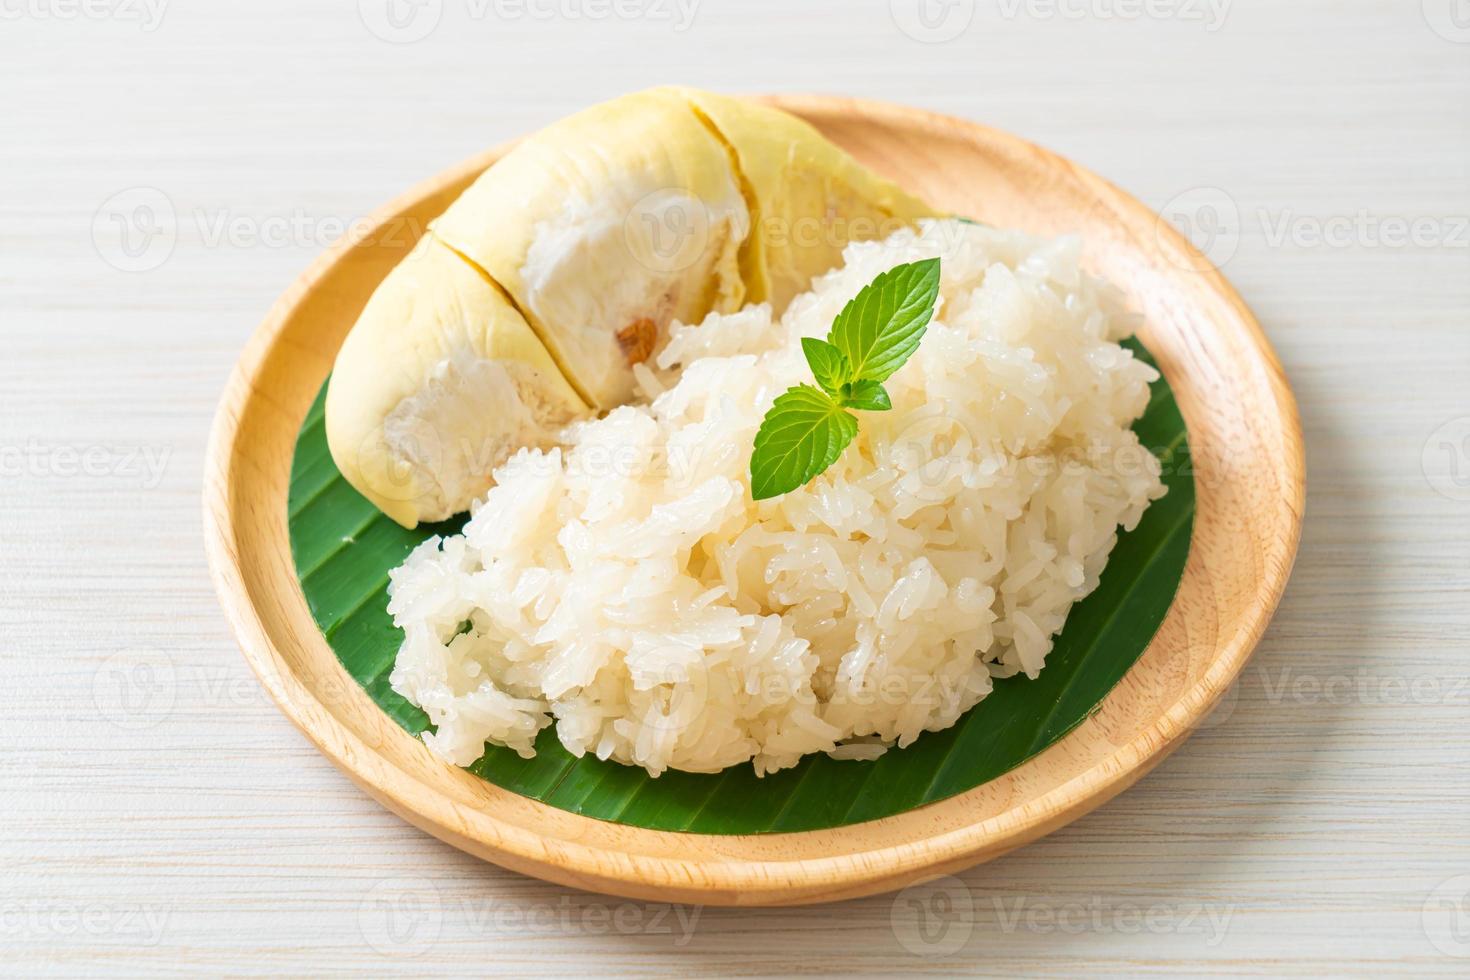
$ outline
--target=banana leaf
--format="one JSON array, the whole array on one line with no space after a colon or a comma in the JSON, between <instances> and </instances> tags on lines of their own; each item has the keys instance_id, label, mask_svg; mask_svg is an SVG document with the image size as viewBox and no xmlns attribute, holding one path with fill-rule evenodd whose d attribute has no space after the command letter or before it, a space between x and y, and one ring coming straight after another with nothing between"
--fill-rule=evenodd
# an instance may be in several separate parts
<instances>
[{"instance_id":1,"label":"banana leaf","mask_svg":"<svg viewBox=\"0 0 1470 980\"><path fill-rule=\"evenodd\" d=\"M655 779L639 768L569 754L549 727L540 734L535 759L523 759L509 749L493 746L469 771L508 790L578 814L645 828L713 834L788 832L827 828L889 816L969 790L1012 769L1060 739L1089 715L1138 659L1163 620L1181 579L1190 542L1195 498L1186 431L1168 384L1156 381L1147 411L1133 427L1144 445L1161 458L1168 494L1149 508L1135 530L1121 534L1096 591L1074 606L1037 681L1020 676L997 681L993 692L946 731L925 733L913 744L869 761L839 761L818 754L783 772L758 779L747 763L713 775L670 771ZM386 611L388 574L418 544L431 535L457 533L464 518L407 530L382 515L344 480L328 452L324 424L324 387L302 424L295 452L287 505L292 555L310 611L343 666L394 721L414 736L430 728L426 715L389 688L388 679L402 636ZM1152 364L1142 345L1130 340L1126 346Z\"/></svg>"}]
</instances>

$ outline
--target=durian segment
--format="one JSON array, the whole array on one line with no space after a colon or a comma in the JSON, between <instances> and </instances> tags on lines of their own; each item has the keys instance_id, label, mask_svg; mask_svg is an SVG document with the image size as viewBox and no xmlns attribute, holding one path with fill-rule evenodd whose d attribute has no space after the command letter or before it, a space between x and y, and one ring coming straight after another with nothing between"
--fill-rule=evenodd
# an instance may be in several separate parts
<instances>
[{"instance_id":1,"label":"durian segment","mask_svg":"<svg viewBox=\"0 0 1470 980\"><path fill-rule=\"evenodd\" d=\"M492 485L491 470L519 447L548 445L558 427L589 412L534 332L494 283L432 235L427 233L377 288L339 352L326 395L326 423L329 448L339 469L352 485L392 519L405 526L444 519L462 511Z\"/></svg>"},{"instance_id":2,"label":"durian segment","mask_svg":"<svg viewBox=\"0 0 1470 980\"><path fill-rule=\"evenodd\" d=\"M752 200L752 232L739 260L749 302L770 301L779 315L794 296L808 289L812 278L840 265L842 251L849 242L882 238L925 217L938 216L938 211L867 169L805 122L786 112L762 104L688 88L678 90L735 152L739 170Z\"/></svg>"},{"instance_id":3,"label":"durian segment","mask_svg":"<svg viewBox=\"0 0 1470 980\"><path fill-rule=\"evenodd\" d=\"M634 392L633 365L651 355L672 321L697 322L711 311L729 312L748 302L770 301L778 312L817 275L837 265L848 240L880 237L935 211L862 167L805 123L777 109L690 89L663 87L592 107L531 136L485 172L431 227L431 231L379 287L340 352L327 398L327 430L332 453L343 475L392 518L407 527L461 513L490 486L493 467L517 448L549 444L561 423L624 403Z\"/></svg>"},{"instance_id":4,"label":"durian segment","mask_svg":"<svg viewBox=\"0 0 1470 980\"><path fill-rule=\"evenodd\" d=\"M482 269L510 295L578 391L600 410L624 403L634 392L632 365L648 356L673 320L696 322L712 310L730 312L746 301L738 254L751 222L728 148L705 126L680 92L654 89L600 104L556 123L530 137L487 170L431 227L442 240Z\"/></svg>"}]
</instances>

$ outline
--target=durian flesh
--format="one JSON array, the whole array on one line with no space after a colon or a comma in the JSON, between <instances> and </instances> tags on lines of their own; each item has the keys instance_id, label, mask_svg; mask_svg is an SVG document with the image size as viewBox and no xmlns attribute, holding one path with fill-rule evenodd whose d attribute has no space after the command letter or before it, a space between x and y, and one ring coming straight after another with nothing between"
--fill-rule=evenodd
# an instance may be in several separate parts
<instances>
[{"instance_id":1,"label":"durian flesh","mask_svg":"<svg viewBox=\"0 0 1470 980\"><path fill-rule=\"evenodd\" d=\"M380 284L340 350L328 389L326 416L330 451L344 476L387 515L404 526L452 517L489 488L493 468L519 447L548 445L565 422L626 402L634 390L633 365L648 357L674 321L696 323L711 311L729 312L748 302L771 302L778 313L813 277L835 266L847 241L879 237L934 211L868 171L799 119L769 107L687 89L663 88L629 95L575 114L526 139L487 171L438 219L411 253Z\"/></svg>"},{"instance_id":2,"label":"durian flesh","mask_svg":"<svg viewBox=\"0 0 1470 980\"><path fill-rule=\"evenodd\" d=\"M560 426L589 412L587 404L577 395L533 331L493 282L430 234L425 235L376 290L338 353L327 395L325 416L329 448L343 476L387 515L404 526L452 516L490 488L492 468L520 446L545 444Z\"/></svg>"}]
</instances>

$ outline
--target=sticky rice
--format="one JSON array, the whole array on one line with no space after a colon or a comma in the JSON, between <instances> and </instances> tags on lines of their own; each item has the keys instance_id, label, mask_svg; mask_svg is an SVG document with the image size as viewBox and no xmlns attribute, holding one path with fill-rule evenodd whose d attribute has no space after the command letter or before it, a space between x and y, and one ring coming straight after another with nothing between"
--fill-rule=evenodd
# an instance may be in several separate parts
<instances>
[{"instance_id":1,"label":"sticky rice","mask_svg":"<svg viewBox=\"0 0 1470 980\"><path fill-rule=\"evenodd\" d=\"M566 429L553 449L519 451L495 471L495 483L459 535L427 540L391 575L389 611L405 636L391 676L392 688L425 711L435 728L424 741L449 763L469 765L493 743L530 757L539 732L550 725L566 749L648 769L710 771L750 762L760 774L789 767L811 752L866 759L950 725L991 691L993 677L1039 673L1073 603L1094 589L1116 539L1163 493L1158 464L1129 429L1146 406L1156 372L1117 343L1133 326L1114 288L1080 271L1077 240L1048 241L958 221L937 221L844 251L844 267L821 277L776 320L764 305L677 327L639 374L640 400ZM748 467L755 432L773 399L790 385L812 381L799 338L825 335L843 304L885 268L938 255L942 260L941 300L918 351L886 384L893 410L859 413L860 433L835 464L807 485L770 501L751 500Z\"/></svg>"}]
</instances>

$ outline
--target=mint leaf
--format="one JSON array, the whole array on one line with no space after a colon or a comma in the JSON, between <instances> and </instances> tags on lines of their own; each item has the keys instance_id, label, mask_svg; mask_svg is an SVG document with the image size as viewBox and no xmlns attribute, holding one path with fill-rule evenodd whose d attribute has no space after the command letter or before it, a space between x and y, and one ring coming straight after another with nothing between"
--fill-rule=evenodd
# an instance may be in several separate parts
<instances>
[{"instance_id":1,"label":"mint leaf","mask_svg":"<svg viewBox=\"0 0 1470 980\"><path fill-rule=\"evenodd\" d=\"M778 396L764 418L756 436L750 466L752 497L757 500L778 496L799 487L830 466L857 434L857 420L829 395L809 385L798 385Z\"/></svg>"},{"instance_id":2,"label":"mint leaf","mask_svg":"<svg viewBox=\"0 0 1470 980\"><path fill-rule=\"evenodd\" d=\"M892 408L888 393L879 382L870 380L860 380L845 386L839 397L840 403L846 407L869 411L886 411Z\"/></svg>"},{"instance_id":3,"label":"mint leaf","mask_svg":"<svg viewBox=\"0 0 1470 980\"><path fill-rule=\"evenodd\" d=\"M751 493L755 500L769 499L798 488L828 468L857 435L858 421L846 408L868 411L890 411L891 401L881 382L890 376L916 351L933 313L939 287L940 260L936 258L898 266L879 275L850 301L835 319L827 340L802 338L802 350L820 388L797 384L776 398L758 428L750 461Z\"/></svg>"},{"instance_id":4,"label":"mint leaf","mask_svg":"<svg viewBox=\"0 0 1470 980\"><path fill-rule=\"evenodd\" d=\"M816 338L805 337L801 342L806 359L819 386L830 395L836 395L843 385L852 379L851 366L847 359L839 349L826 341Z\"/></svg>"},{"instance_id":5,"label":"mint leaf","mask_svg":"<svg viewBox=\"0 0 1470 980\"><path fill-rule=\"evenodd\" d=\"M936 258L901 265L882 273L852 299L837 316L827 340L844 355L851 366L851 379L883 382L898 369L917 348L931 318L938 294L941 262Z\"/></svg>"}]
</instances>

